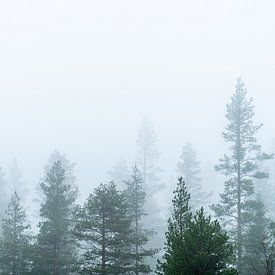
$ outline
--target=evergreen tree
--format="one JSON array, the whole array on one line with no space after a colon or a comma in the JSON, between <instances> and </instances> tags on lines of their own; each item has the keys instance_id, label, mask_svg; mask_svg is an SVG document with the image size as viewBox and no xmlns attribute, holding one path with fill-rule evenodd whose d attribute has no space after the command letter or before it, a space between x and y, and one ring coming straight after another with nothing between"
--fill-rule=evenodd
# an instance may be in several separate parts
<instances>
[{"instance_id":1,"label":"evergreen tree","mask_svg":"<svg viewBox=\"0 0 275 275\"><path fill-rule=\"evenodd\" d=\"M42 220L39 224L39 232L37 238L37 256L34 262L34 274L46 274L61 275L69 274L75 260L74 256L75 252L74 245L75 242L71 233L72 227L72 215L73 205L77 196L77 191L68 183L66 183L66 171L62 168L61 160L53 163L52 167L50 169L46 168L46 175L40 186L44 199L41 205L40 214Z\"/></svg>"},{"instance_id":2,"label":"evergreen tree","mask_svg":"<svg viewBox=\"0 0 275 275\"><path fill-rule=\"evenodd\" d=\"M124 195L118 191L114 182L107 184L101 184L89 197L82 207L77 208L75 215L76 225L74 229L75 236L79 239L79 243L83 251L78 268L79 274L126 274L132 270L134 259L131 255L132 237L132 231L131 226L132 220L127 214L127 203Z\"/></svg>"},{"instance_id":3,"label":"evergreen tree","mask_svg":"<svg viewBox=\"0 0 275 275\"><path fill-rule=\"evenodd\" d=\"M19 195L22 201L23 200L24 200L27 190L25 184L26 183L22 180L22 176L23 174L19 166L16 158L13 158L9 166L8 175L9 176L8 179L9 185L13 193L16 191Z\"/></svg>"},{"instance_id":4,"label":"evergreen tree","mask_svg":"<svg viewBox=\"0 0 275 275\"><path fill-rule=\"evenodd\" d=\"M0 168L0 192L1 196L0 203L0 227L2 224L2 219L5 218L5 209L7 209L8 203L8 197L7 182L5 178L5 173L1 166Z\"/></svg>"},{"instance_id":5,"label":"evergreen tree","mask_svg":"<svg viewBox=\"0 0 275 275\"><path fill-rule=\"evenodd\" d=\"M206 198L210 195L202 191L201 179L200 174L201 174L200 161L197 160L197 154L192 144L188 142L183 148L180 160L177 165L178 171L183 178L186 185L187 189L191 196L190 203L190 207L194 210L198 209L204 202Z\"/></svg>"},{"instance_id":6,"label":"evergreen tree","mask_svg":"<svg viewBox=\"0 0 275 275\"><path fill-rule=\"evenodd\" d=\"M148 242L147 246L154 249L158 249L164 241L162 237L164 235L165 229L164 224L165 224L160 207L158 204L159 200L159 191L164 187L159 183L159 179L158 175L161 170L156 164L160 154L157 145L157 138L152 125L149 119L145 118L140 129L139 128L137 143L137 157L136 161L137 166L141 172L141 175L143 179L144 189L146 193L147 198L144 209L148 215L144 218L144 222L148 227L152 227L153 231L156 232L149 242ZM151 266L155 266L156 264L153 260L153 258L150 258Z\"/></svg>"},{"instance_id":7,"label":"evergreen tree","mask_svg":"<svg viewBox=\"0 0 275 275\"><path fill-rule=\"evenodd\" d=\"M125 187L125 183L130 177L130 172L128 168L127 161L124 159L122 159L114 165L111 169L107 171L108 176L112 179L111 180L115 182L118 187L122 189Z\"/></svg>"},{"instance_id":8,"label":"evergreen tree","mask_svg":"<svg viewBox=\"0 0 275 275\"><path fill-rule=\"evenodd\" d=\"M185 262L183 262L184 258L184 234L190 221L191 217L191 211L189 205L190 196L187 191L186 186L182 178L179 177L176 190L174 192L174 197L172 201L173 205L173 210L172 217L168 219L168 230L165 235L166 235L165 253L164 253L162 262L159 261L157 266L158 274L172 275L179 274L184 274L184 268Z\"/></svg>"},{"instance_id":9,"label":"evergreen tree","mask_svg":"<svg viewBox=\"0 0 275 275\"><path fill-rule=\"evenodd\" d=\"M146 118L145 118L141 127L138 132L137 147L137 165L141 172L144 184L145 191L149 198L155 194L160 188L159 179L157 174L160 172L160 168L156 166L155 162L159 157L160 153L157 147L157 138L152 125L150 121Z\"/></svg>"},{"instance_id":10,"label":"evergreen tree","mask_svg":"<svg viewBox=\"0 0 275 275\"><path fill-rule=\"evenodd\" d=\"M135 274L142 274L151 272L150 266L144 262L146 257L151 257L158 251L151 249L147 249L145 246L148 242L153 233L153 232L149 230L145 230L142 225L142 218L146 215L144 209L145 200L146 194L143 187L143 180L139 171L136 166L134 166L131 178L132 179L126 182L125 196L127 200L128 208L128 214L131 218L132 222L133 234L133 249L132 253L135 259L133 270Z\"/></svg>"},{"instance_id":11,"label":"evergreen tree","mask_svg":"<svg viewBox=\"0 0 275 275\"><path fill-rule=\"evenodd\" d=\"M238 79L235 91L231 99L231 103L227 105L226 112L226 117L228 121L226 130L223 134L225 141L231 144L230 148L231 152L230 156L226 155L220 160L220 164L216 166L216 170L220 171L229 178L225 183L224 193L220 195L221 199L220 203L212 207L216 214L228 227L236 243L237 265L237 269L241 274L241 267L243 248L243 236L246 226L246 222L244 216L249 209L250 200L253 199L254 189L252 178L265 178L267 175L258 171L257 160L259 158L269 157L266 154L261 156L260 151L260 146L257 144L255 135L262 125L255 126L253 121L254 115L254 107L252 104L252 99L248 100L246 98L247 92L241 79Z\"/></svg>"},{"instance_id":12,"label":"evergreen tree","mask_svg":"<svg viewBox=\"0 0 275 275\"><path fill-rule=\"evenodd\" d=\"M274 274L275 270L275 248L274 244L272 228L272 224L270 220L266 217L266 213L263 201L262 200L260 194L258 194L257 199L251 202L251 210L252 210L249 214L248 220L250 221L248 229L244 236L245 246L244 259L243 257L244 267L244 274Z\"/></svg>"},{"instance_id":13,"label":"evergreen tree","mask_svg":"<svg viewBox=\"0 0 275 275\"><path fill-rule=\"evenodd\" d=\"M6 217L3 221L2 228L2 235L0 245L0 273L3 274L22 275L28 273L30 268L30 258L28 257L29 253L30 236L27 234L27 230L31 227L25 222L26 216L24 211L22 208L19 196L15 191L11 198L11 200L6 211Z\"/></svg>"},{"instance_id":14,"label":"evergreen tree","mask_svg":"<svg viewBox=\"0 0 275 275\"><path fill-rule=\"evenodd\" d=\"M59 150L54 150L54 152L52 153L48 162L45 166L45 175L47 175L47 172L51 170L53 166L56 162L60 162L61 164L61 166L64 170L65 176L64 183L72 186L72 188L78 188L74 185L75 181L75 178L74 171L76 163L75 162L71 162L67 157L66 154L62 154Z\"/></svg>"},{"instance_id":15,"label":"evergreen tree","mask_svg":"<svg viewBox=\"0 0 275 275\"><path fill-rule=\"evenodd\" d=\"M237 274L236 270L227 267L233 252L232 246L229 242L229 237L217 220L212 221L210 216L206 217L202 207L195 215L193 219L192 219L184 233L184 243L183 258L180 260L183 265L183 274L206 274L210 275L219 274Z\"/></svg>"},{"instance_id":16,"label":"evergreen tree","mask_svg":"<svg viewBox=\"0 0 275 275\"><path fill-rule=\"evenodd\" d=\"M191 212L189 205L190 196L186 189L184 181L181 177L178 181L177 189L174 191L173 208L172 218L168 219L168 230L166 234L166 242L165 253L163 257L163 262L159 262L157 268L157 274L171 275L180 274L184 275L195 274L205 275L220 274L236 274L236 271L227 267L233 250L231 245L228 241L229 238L227 234L221 227L217 220L212 221L210 217L205 216L203 208L197 212L193 218Z\"/></svg>"}]
</instances>

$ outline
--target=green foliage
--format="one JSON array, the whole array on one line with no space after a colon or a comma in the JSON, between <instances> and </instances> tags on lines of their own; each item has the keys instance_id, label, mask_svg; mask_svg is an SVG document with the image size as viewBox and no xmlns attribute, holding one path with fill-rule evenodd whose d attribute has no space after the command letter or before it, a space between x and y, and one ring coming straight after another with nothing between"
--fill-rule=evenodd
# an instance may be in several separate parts
<instances>
[{"instance_id":1,"label":"green foliage","mask_svg":"<svg viewBox=\"0 0 275 275\"><path fill-rule=\"evenodd\" d=\"M186 264L184 261L184 233L190 221L191 217L191 213L189 205L190 196L186 190L186 186L182 178L178 178L177 187L174 193L174 197L172 201L173 205L173 210L172 217L168 221L168 230L165 235L166 235L165 252L163 256L162 262L158 261L157 272L159 274L164 274L168 275L177 274L184 274L184 265Z\"/></svg>"},{"instance_id":2,"label":"green foliage","mask_svg":"<svg viewBox=\"0 0 275 275\"><path fill-rule=\"evenodd\" d=\"M6 217L3 221L2 228L2 235L0 245L0 268L1 274L10 274L14 275L25 274L29 271L30 267L29 249L30 245L30 237L27 233L27 229L31 228L25 221L26 217L25 212L22 208L19 196L16 191L12 196L11 200L6 211Z\"/></svg>"},{"instance_id":3,"label":"green foliage","mask_svg":"<svg viewBox=\"0 0 275 275\"><path fill-rule=\"evenodd\" d=\"M74 244L75 242L71 233L72 225L71 213L77 196L77 191L68 183L66 183L66 173L61 164L61 160L53 163L50 169L46 169L46 178L41 182L40 186L43 196L43 201L41 204L40 215L42 220L39 224L39 232L37 237L36 252L36 256L34 260L34 274L69 274L75 261L74 255L75 253Z\"/></svg>"},{"instance_id":4,"label":"green foliage","mask_svg":"<svg viewBox=\"0 0 275 275\"><path fill-rule=\"evenodd\" d=\"M229 242L229 238L226 232L221 227L217 220L212 221L210 216L206 217L202 207L195 215L189 224L184 234L184 273L182 274L220 274L226 272L228 273L227 266L233 251L232 246Z\"/></svg>"},{"instance_id":5,"label":"green foliage","mask_svg":"<svg viewBox=\"0 0 275 275\"><path fill-rule=\"evenodd\" d=\"M210 216L206 217L202 208L192 217L188 203L190 198L184 182L181 177L178 182L178 186L174 193L173 205L174 211L172 217L168 221L168 230L166 234L166 242L165 253L163 257L163 261L158 263L157 270L157 274L162 274L166 275L179 274L185 275L194 274L203 274L207 275L220 274L236 274L236 270L227 267L233 252L232 246L229 242L229 238L227 234L221 227L217 220L212 221Z\"/></svg>"},{"instance_id":6,"label":"green foliage","mask_svg":"<svg viewBox=\"0 0 275 275\"><path fill-rule=\"evenodd\" d=\"M132 241L132 220L127 214L127 203L123 194L117 190L116 186L112 181L108 184L100 184L89 197L82 207L79 207L75 212L76 225L74 229L75 236L79 239L79 243L83 251L78 267L79 274L125 274L133 269L134 258L131 253Z\"/></svg>"}]
</instances>

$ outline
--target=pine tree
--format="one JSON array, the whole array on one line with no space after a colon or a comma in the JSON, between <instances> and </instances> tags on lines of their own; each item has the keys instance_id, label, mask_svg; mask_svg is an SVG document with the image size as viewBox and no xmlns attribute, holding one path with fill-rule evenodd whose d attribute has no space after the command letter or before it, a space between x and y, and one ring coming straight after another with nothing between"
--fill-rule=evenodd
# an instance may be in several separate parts
<instances>
[{"instance_id":1,"label":"pine tree","mask_svg":"<svg viewBox=\"0 0 275 275\"><path fill-rule=\"evenodd\" d=\"M160 154L157 145L157 137L155 133L152 125L149 119L145 118L140 129L139 128L137 143L137 157L136 162L137 166L141 172L142 178L143 178L144 190L146 193L147 199L145 203L145 210L148 215L144 219L144 223L152 228L154 232L156 232L148 243L148 247L155 249L159 249L163 242L164 241L162 237L165 231L164 224L164 219L161 214L162 212L158 203L159 199L158 195L163 186L159 181L159 177L158 175L161 170L157 165L156 162L158 159ZM152 267L156 265L156 262L150 257L151 265Z\"/></svg>"},{"instance_id":2,"label":"pine tree","mask_svg":"<svg viewBox=\"0 0 275 275\"><path fill-rule=\"evenodd\" d=\"M77 196L77 191L68 183L66 183L66 171L62 168L61 160L53 163L52 167L50 169L46 168L46 175L40 186L44 198L41 204L40 215L42 220L39 224L39 232L37 238L37 256L34 262L34 274L49 274L58 275L69 274L75 260L74 256L75 252L74 245L75 241L71 232L73 224L72 223L72 215L73 205Z\"/></svg>"},{"instance_id":3,"label":"pine tree","mask_svg":"<svg viewBox=\"0 0 275 275\"><path fill-rule=\"evenodd\" d=\"M271 221L266 217L266 211L260 194L258 194L256 200L251 202L251 211L248 218L249 222L249 227L244 236L245 249L243 261L244 263L244 274L274 274L275 270L275 246L273 238L272 225Z\"/></svg>"},{"instance_id":4,"label":"pine tree","mask_svg":"<svg viewBox=\"0 0 275 275\"><path fill-rule=\"evenodd\" d=\"M157 268L158 274L172 275L179 274L184 274L184 268L185 262L183 262L184 258L184 234L190 221L191 217L191 210L189 206L190 195L187 191L186 186L182 178L179 177L176 190L174 192L174 197L172 201L173 205L173 210L172 217L168 219L168 230L165 235L166 235L165 253L164 253L162 262L159 261Z\"/></svg>"},{"instance_id":5,"label":"pine tree","mask_svg":"<svg viewBox=\"0 0 275 275\"><path fill-rule=\"evenodd\" d=\"M226 117L228 121L226 130L223 134L225 141L231 144L230 148L231 152L230 156L226 155L220 160L220 164L216 166L216 170L221 172L229 178L225 183L224 193L220 195L221 199L220 203L212 207L218 217L228 226L234 239L236 244L237 264L238 271L241 272L241 267L243 248L243 235L246 227L246 223L244 219L244 215L249 209L250 200L253 199L254 189L252 178L265 178L267 175L258 171L257 160L260 156L260 147L256 141L255 135L262 125L255 126L253 121L254 115L254 107L252 104L252 99L248 100L246 98L247 92L241 79L238 79L235 91L231 99L231 103L227 105L226 112Z\"/></svg>"},{"instance_id":6,"label":"pine tree","mask_svg":"<svg viewBox=\"0 0 275 275\"><path fill-rule=\"evenodd\" d=\"M7 208L8 204L8 197L7 182L5 178L5 173L1 166L0 168L0 192L1 196L0 201L0 227L2 224L2 219L5 218L5 209Z\"/></svg>"},{"instance_id":7,"label":"pine tree","mask_svg":"<svg viewBox=\"0 0 275 275\"><path fill-rule=\"evenodd\" d=\"M108 176L112 179L111 180L115 182L118 187L122 189L125 187L125 183L130 177L130 173L131 173L128 168L127 161L124 159L122 159L116 163L111 169L107 171Z\"/></svg>"},{"instance_id":8,"label":"pine tree","mask_svg":"<svg viewBox=\"0 0 275 275\"><path fill-rule=\"evenodd\" d=\"M229 237L217 220L212 221L210 216L205 216L203 208L201 208L195 215L188 225L188 226L184 233L183 257L181 261L183 265L183 274L229 274L238 274L234 269L228 268L228 264L232 255L233 251L232 245L229 242Z\"/></svg>"},{"instance_id":9,"label":"pine tree","mask_svg":"<svg viewBox=\"0 0 275 275\"><path fill-rule=\"evenodd\" d=\"M11 198L11 200L6 211L6 217L3 221L2 228L2 235L0 245L0 273L3 274L22 275L28 273L30 268L29 248L30 242L30 237L26 231L31 227L25 222L26 217L25 212L22 208L19 195L15 191Z\"/></svg>"},{"instance_id":10,"label":"pine tree","mask_svg":"<svg viewBox=\"0 0 275 275\"><path fill-rule=\"evenodd\" d=\"M23 174L19 166L16 158L13 158L9 166L8 175L9 176L8 179L9 185L13 193L16 191L19 195L22 201L23 200L24 200L27 190L25 184L26 183L22 180L22 176Z\"/></svg>"},{"instance_id":11,"label":"pine tree","mask_svg":"<svg viewBox=\"0 0 275 275\"><path fill-rule=\"evenodd\" d=\"M160 172L160 168L156 166L155 162L159 157L160 153L157 147L157 138L152 125L150 121L146 118L145 118L141 127L138 132L137 147L137 165L141 172L144 184L145 191L149 198L155 194L160 188L160 184L158 183L159 179L157 174Z\"/></svg>"},{"instance_id":12,"label":"pine tree","mask_svg":"<svg viewBox=\"0 0 275 275\"><path fill-rule=\"evenodd\" d=\"M142 220L145 215L144 207L146 194L143 187L143 180L140 171L134 165L132 174L131 179L126 182L125 196L127 200L128 210L128 214L132 220L133 236L133 249L132 254L134 255L135 261L133 268L134 274L141 274L150 273L152 268L144 261L148 257L152 257L157 251L153 249L149 249L144 246L148 243L153 233L153 232L149 230L145 230L142 225Z\"/></svg>"},{"instance_id":13,"label":"pine tree","mask_svg":"<svg viewBox=\"0 0 275 275\"><path fill-rule=\"evenodd\" d=\"M79 239L79 243L83 251L78 267L79 274L126 274L131 271L133 265L134 259L131 255L132 237L131 225L132 221L127 214L127 203L124 195L118 191L114 182L107 184L100 184L88 198L84 205L76 210L75 215L76 225L74 229L75 236Z\"/></svg>"},{"instance_id":14,"label":"pine tree","mask_svg":"<svg viewBox=\"0 0 275 275\"><path fill-rule=\"evenodd\" d=\"M202 191L201 179L200 174L201 174L200 161L197 160L197 154L192 144L188 142L183 148L180 160L177 165L178 171L183 178L187 187L187 189L191 196L190 203L192 210L198 210L208 196L210 195Z\"/></svg>"}]
</instances>

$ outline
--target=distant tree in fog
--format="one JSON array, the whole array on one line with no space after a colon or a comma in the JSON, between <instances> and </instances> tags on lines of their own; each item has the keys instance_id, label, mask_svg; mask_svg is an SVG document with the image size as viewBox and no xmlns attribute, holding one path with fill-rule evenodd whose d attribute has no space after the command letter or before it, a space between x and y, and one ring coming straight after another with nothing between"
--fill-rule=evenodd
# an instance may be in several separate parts
<instances>
[{"instance_id":1,"label":"distant tree in fog","mask_svg":"<svg viewBox=\"0 0 275 275\"><path fill-rule=\"evenodd\" d=\"M25 181L22 178L23 173L19 166L16 158L13 158L9 166L8 173L8 179L9 187L14 194L15 190L19 195L21 199L22 201L23 199L24 201L27 190Z\"/></svg>"},{"instance_id":2,"label":"distant tree in fog","mask_svg":"<svg viewBox=\"0 0 275 275\"><path fill-rule=\"evenodd\" d=\"M7 207L9 198L8 193L8 184L5 178L5 173L1 166L0 168L0 196L1 194L0 203L0 225L2 224L2 220L5 216L5 211Z\"/></svg>"},{"instance_id":3,"label":"distant tree in fog","mask_svg":"<svg viewBox=\"0 0 275 275\"><path fill-rule=\"evenodd\" d=\"M62 154L59 150L54 150L54 152L52 153L48 162L45 166L45 170L46 172L52 169L52 168L55 163L60 161L61 163L61 165L65 172L65 177L64 182L65 180L66 184L73 184L75 181L74 168L75 170L75 163L70 161L67 157L66 154Z\"/></svg>"},{"instance_id":4,"label":"distant tree in fog","mask_svg":"<svg viewBox=\"0 0 275 275\"><path fill-rule=\"evenodd\" d=\"M114 181L117 185L118 187L123 188L125 187L125 181L129 180L131 174L128 167L127 162L125 159L121 159L123 160L118 161L111 169L107 171L107 173L113 182Z\"/></svg>"},{"instance_id":5,"label":"distant tree in fog","mask_svg":"<svg viewBox=\"0 0 275 275\"><path fill-rule=\"evenodd\" d=\"M136 274L142 274L149 273L152 271L150 267L146 262L146 258L154 255L158 250L146 248L146 245L152 236L153 232L151 230L145 229L142 221L144 216L146 215L144 208L146 198L146 194L144 190L142 177L140 172L135 165L132 172L131 179L125 182L126 185L125 196L127 203L127 211L132 220L131 227L132 227L133 243L131 253L134 257L135 261L133 265L133 272Z\"/></svg>"},{"instance_id":6,"label":"distant tree in fog","mask_svg":"<svg viewBox=\"0 0 275 275\"><path fill-rule=\"evenodd\" d=\"M145 193L150 197L158 191L160 187L158 173L160 172L160 168L156 164L156 160L160 157L160 153L157 147L157 138L152 125L150 121L146 117L143 122L141 127L138 132L137 145L137 161L136 163L141 172L144 183Z\"/></svg>"},{"instance_id":7,"label":"distant tree in fog","mask_svg":"<svg viewBox=\"0 0 275 275\"><path fill-rule=\"evenodd\" d=\"M187 189L191 196L190 201L190 205L192 210L196 210L200 208L205 202L206 198L209 198L209 195L202 191L201 176L201 168L200 166L201 162L197 158L197 154L192 144L188 142L185 146L183 146L181 155L180 160L177 165L178 171L183 178L185 182Z\"/></svg>"},{"instance_id":8,"label":"distant tree in fog","mask_svg":"<svg viewBox=\"0 0 275 275\"><path fill-rule=\"evenodd\" d=\"M2 234L0 242L0 274L13 274L11 275L27 274L30 270L30 264L31 264L29 251L30 245L30 237L27 232L30 227L26 222L26 217L25 212L22 208L20 198L16 191L14 192L11 198L11 200L6 211L6 216L3 220L2 227Z\"/></svg>"},{"instance_id":9,"label":"distant tree in fog","mask_svg":"<svg viewBox=\"0 0 275 275\"><path fill-rule=\"evenodd\" d=\"M243 274L267 274L271 275L275 273L275 254L274 231L274 224L267 218L266 213L265 207L260 194L257 194L256 200L251 202L251 208L252 210L249 214L249 219L250 221L248 230L245 232L244 236L245 250L243 260Z\"/></svg>"},{"instance_id":10,"label":"distant tree in fog","mask_svg":"<svg viewBox=\"0 0 275 275\"><path fill-rule=\"evenodd\" d=\"M270 156L261 153L260 147L257 143L255 135L262 125L255 125L253 121L254 115L254 107L252 104L252 99L246 99L247 92L241 79L238 79L235 91L231 98L231 103L226 106L226 117L228 122L223 136L226 142L230 143L230 155L225 155L220 160L220 164L216 166L216 170L222 172L229 179L225 182L224 193L220 195L221 201L212 207L218 217L226 224L232 235L236 243L237 265L238 272L242 272L242 261L244 246L244 240L243 238L244 232L248 225L248 221L244 218L251 209L251 200L253 200L254 189L253 178L266 178L268 175L259 171L257 163L258 159L262 160Z\"/></svg>"},{"instance_id":11,"label":"distant tree in fog","mask_svg":"<svg viewBox=\"0 0 275 275\"><path fill-rule=\"evenodd\" d=\"M157 234L155 234L148 244L149 247L156 249L160 248L163 242L163 237L165 229L165 221L162 215L162 210L158 204L159 200L159 191L163 190L163 186L160 182L159 174L161 170L157 165L157 161L160 155L157 145L157 137L154 131L153 126L149 120L150 119L145 118L138 132L137 145L137 153L136 164L141 173L142 178L147 198L145 204L145 210L148 215L144 218L144 222L147 226L152 228ZM151 257L151 266L155 266L155 263Z\"/></svg>"}]
</instances>

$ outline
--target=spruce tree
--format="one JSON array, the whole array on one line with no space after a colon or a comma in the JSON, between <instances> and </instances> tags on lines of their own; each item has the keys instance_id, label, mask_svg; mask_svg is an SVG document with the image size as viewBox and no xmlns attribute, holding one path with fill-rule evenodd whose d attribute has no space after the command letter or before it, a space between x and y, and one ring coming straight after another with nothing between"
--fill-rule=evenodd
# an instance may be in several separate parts
<instances>
[{"instance_id":1,"label":"spruce tree","mask_svg":"<svg viewBox=\"0 0 275 275\"><path fill-rule=\"evenodd\" d=\"M0 273L3 274L21 275L26 274L30 271L30 260L29 253L30 237L27 232L30 227L26 222L26 217L25 212L22 208L19 195L15 191L11 198L11 200L6 211L6 218L3 219L2 230L2 235L0 245Z\"/></svg>"},{"instance_id":2,"label":"spruce tree","mask_svg":"<svg viewBox=\"0 0 275 275\"><path fill-rule=\"evenodd\" d=\"M125 196L127 200L128 214L132 220L133 242L133 248L131 252L134 256L135 261L133 266L133 270L135 274L143 274L150 273L152 268L144 261L148 257L152 257L158 250L150 249L146 248L146 245L150 239L153 233L152 231L144 229L142 222L143 218L146 214L144 208L146 194L143 187L143 180L140 172L136 166L134 166L131 178L131 180L125 181L126 185Z\"/></svg>"},{"instance_id":3,"label":"spruce tree","mask_svg":"<svg viewBox=\"0 0 275 275\"><path fill-rule=\"evenodd\" d=\"M190 221L191 217L191 210L189 206L190 195L187 191L185 184L181 176L178 180L177 187L174 193L174 197L172 201L173 205L173 210L172 217L168 219L168 230L165 235L166 235L166 239L165 250L162 261L159 261L157 268L158 274L172 275L179 274L184 274L184 265L186 264L184 261L184 234Z\"/></svg>"},{"instance_id":4,"label":"spruce tree","mask_svg":"<svg viewBox=\"0 0 275 275\"><path fill-rule=\"evenodd\" d=\"M182 149L182 153L180 157L180 160L177 165L178 171L181 177L182 176L187 187L187 189L191 196L190 202L190 206L193 211L199 209L201 205L205 202L206 197L209 197L210 194L206 194L206 193L202 191L201 178L200 174L201 174L200 162L197 158L197 154L192 144L188 142Z\"/></svg>"},{"instance_id":5,"label":"spruce tree","mask_svg":"<svg viewBox=\"0 0 275 275\"><path fill-rule=\"evenodd\" d=\"M131 253L132 241L132 227L131 229L132 220L127 213L127 203L124 194L117 190L116 186L112 181L108 184L100 184L88 198L84 204L75 211L75 217L76 225L74 229L74 235L78 238L82 253L78 266L78 272L81 274L126 274L132 270L134 259Z\"/></svg>"},{"instance_id":6,"label":"spruce tree","mask_svg":"<svg viewBox=\"0 0 275 275\"><path fill-rule=\"evenodd\" d=\"M46 175L40 186L43 197L40 212L41 221L39 224L39 232L37 238L36 250L37 256L34 262L33 274L45 274L62 275L69 274L74 264L75 258L75 251L74 247L75 241L71 232L73 224L72 223L72 211L77 195L77 191L68 183L66 183L66 171L62 168L61 160L53 163L50 169L46 168Z\"/></svg>"},{"instance_id":7,"label":"spruce tree","mask_svg":"<svg viewBox=\"0 0 275 275\"><path fill-rule=\"evenodd\" d=\"M254 193L253 178L265 178L267 175L258 171L257 159L261 158L260 147L257 143L255 135L262 125L255 125L253 121L254 115L254 107L252 104L252 99L247 100L247 92L241 79L238 78L235 92L232 96L231 103L226 106L226 117L228 121L225 132L223 134L224 140L230 144L231 155L225 155L220 160L220 164L216 166L216 170L221 172L229 178L225 183L224 193L220 195L221 200L219 204L213 206L216 216L220 218L231 232L233 238L236 244L237 264L237 270L241 273L242 256L244 247L243 239L243 235L247 225L244 216L249 209L249 205ZM262 158L269 157L263 153Z\"/></svg>"}]
</instances>

